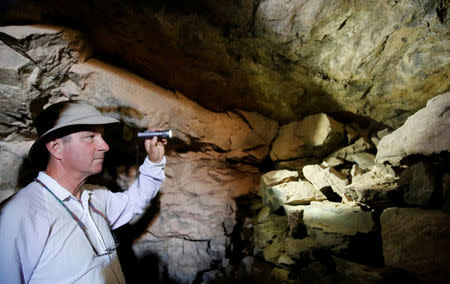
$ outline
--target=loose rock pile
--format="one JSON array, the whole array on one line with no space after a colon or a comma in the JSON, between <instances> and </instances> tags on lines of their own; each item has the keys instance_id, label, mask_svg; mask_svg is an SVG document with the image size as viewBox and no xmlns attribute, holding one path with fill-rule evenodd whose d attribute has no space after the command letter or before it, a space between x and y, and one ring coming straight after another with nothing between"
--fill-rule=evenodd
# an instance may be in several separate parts
<instances>
[{"instance_id":1,"label":"loose rock pile","mask_svg":"<svg viewBox=\"0 0 450 284\"><path fill-rule=\"evenodd\" d=\"M277 169L266 173L261 177L259 195L264 203L253 219L253 257L245 257L238 273L222 275L223 278L250 279L263 268L266 279L258 279L265 283L385 283L391 281L403 281L431 283L442 283L450 278L450 252L449 177L450 121L449 117L450 93L446 93L429 101L426 108L413 115L402 127L391 133L386 129L371 135L337 122L325 114L314 115L282 127L270 154L273 160L277 160ZM433 134L423 138L422 143L407 144L425 131ZM335 151L334 147L352 142ZM420 121L415 127L411 126L412 121ZM321 161L310 165L306 161ZM322 153L329 153L321 159ZM203 283L210 283L207 277ZM260 259L266 260L264 266Z\"/></svg>"}]
</instances>

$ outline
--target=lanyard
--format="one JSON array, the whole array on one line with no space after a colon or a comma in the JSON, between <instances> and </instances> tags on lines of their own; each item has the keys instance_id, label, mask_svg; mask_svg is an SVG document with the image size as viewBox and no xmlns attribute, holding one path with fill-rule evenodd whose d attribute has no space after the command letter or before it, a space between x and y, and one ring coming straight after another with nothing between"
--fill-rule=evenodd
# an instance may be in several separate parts
<instances>
[{"instance_id":1,"label":"lanyard","mask_svg":"<svg viewBox=\"0 0 450 284\"><path fill-rule=\"evenodd\" d=\"M38 179L36 177L35 181L45 188L66 210L69 214L77 223L84 233L86 237L93 247L96 252L97 253L96 249L95 249L89 236L87 232L87 229L85 224L60 200L47 186ZM110 223L106 216L99 210L95 208L89 198L88 203L90 208L96 213L103 217L109 226L110 228Z\"/></svg>"}]
</instances>

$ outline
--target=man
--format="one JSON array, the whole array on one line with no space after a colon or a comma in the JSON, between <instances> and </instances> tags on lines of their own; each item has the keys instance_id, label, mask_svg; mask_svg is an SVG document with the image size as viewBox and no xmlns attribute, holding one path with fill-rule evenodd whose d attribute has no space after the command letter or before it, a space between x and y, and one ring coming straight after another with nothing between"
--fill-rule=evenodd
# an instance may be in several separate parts
<instances>
[{"instance_id":1,"label":"man","mask_svg":"<svg viewBox=\"0 0 450 284\"><path fill-rule=\"evenodd\" d=\"M148 155L140 169L140 176L127 191L116 193L101 189L89 191L82 186L88 177L101 172L104 156L109 147L102 137L104 125L119 122L113 118L105 116L92 106L84 102L60 102L49 107L42 112L36 122L38 138L30 149L29 156L33 162L45 161L45 171L40 171L35 181L19 191L2 207L0 214L0 283L10 284L21 283L125 283L124 278L116 252L117 243L111 231L127 223L136 215L142 213L159 189L165 178L164 171L165 160L164 153L165 139L159 140L155 137L145 140L145 148Z\"/></svg>"}]
</instances>

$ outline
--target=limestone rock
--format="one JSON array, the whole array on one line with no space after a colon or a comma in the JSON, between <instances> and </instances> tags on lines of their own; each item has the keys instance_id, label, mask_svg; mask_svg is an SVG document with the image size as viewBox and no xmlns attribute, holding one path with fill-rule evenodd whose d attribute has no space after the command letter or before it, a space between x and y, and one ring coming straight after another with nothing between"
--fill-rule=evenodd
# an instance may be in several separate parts
<instances>
[{"instance_id":1,"label":"limestone rock","mask_svg":"<svg viewBox=\"0 0 450 284\"><path fill-rule=\"evenodd\" d=\"M196 153L188 153L173 157L169 157L166 168L169 168L168 176L161 190L161 195L159 199L161 212L148 230L155 236L161 237L165 236L178 237L194 240L202 240L214 238L224 234L224 221L230 217L234 218L236 206L232 198L245 194L256 191L259 175L250 175L236 171L224 170L222 164L206 154Z\"/></svg>"},{"instance_id":2,"label":"limestone rock","mask_svg":"<svg viewBox=\"0 0 450 284\"><path fill-rule=\"evenodd\" d=\"M381 216L381 229L383 244L383 254L386 265L402 269L418 275L423 282L430 283L443 283L450 278L450 215L439 210L426 210L418 208L389 208L384 211Z\"/></svg>"},{"instance_id":3,"label":"limestone rock","mask_svg":"<svg viewBox=\"0 0 450 284\"><path fill-rule=\"evenodd\" d=\"M427 102L426 107L416 112L414 115L410 116L402 126L380 140L376 157L377 163L389 162L393 165L399 165L402 159L408 155L419 154L427 156L432 154L450 150L450 118L450 92L446 92L431 99Z\"/></svg>"},{"instance_id":4,"label":"limestone rock","mask_svg":"<svg viewBox=\"0 0 450 284\"><path fill-rule=\"evenodd\" d=\"M361 137L363 138L359 138L356 142L351 145L347 146L332 153L327 157L327 159L332 158L332 157L345 160L351 162L356 162L353 158L354 155L358 153L365 152L373 147L371 145L367 140L368 139Z\"/></svg>"},{"instance_id":5,"label":"limestone rock","mask_svg":"<svg viewBox=\"0 0 450 284\"><path fill-rule=\"evenodd\" d=\"M118 5L105 5L106 1L64 1L54 5L50 2L30 0L24 2L16 1L2 16L3 22L44 22L79 23L95 41L95 48L110 58L119 57L120 62L146 77L179 90L209 109L221 111L235 107L259 112L280 121L293 121L311 113L341 111L364 114L377 121L382 121L396 128L410 115L425 104L426 100L448 89L448 15L443 1L364 1L350 5L344 1L245 1L200 1L191 9L186 9L182 4L160 1L156 3L144 1L120 3L124 13L117 13ZM92 21L92 15L96 16L99 10L102 14ZM125 45L129 52L120 52Z\"/></svg>"},{"instance_id":6,"label":"limestone rock","mask_svg":"<svg viewBox=\"0 0 450 284\"><path fill-rule=\"evenodd\" d=\"M391 167L379 164L375 164L369 172L357 172L356 167L352 168L352 183L344 187L344 190L348 196L350 196L352 200L366 204L375 207L386 207L400 204L401 198L401 192L398 190L399 186L398 182L399 178L395 173Z\"/></svg>"},{"instance_id":7,"label":"limestone rock","mask_svg":"<svg viewBox=\"0 0 450 284\"><path fill-rule=\"evenodd\" d=\"M19 187L27 185L25 183L31 182L37 172L32 170L27 171L22 165L27 162L26 157L33 141L17 142L4 142L0 141L0 168L4 170L0 170L0 202L4 200L16 192ZM24 168L22 172L20 168Z\"/></svg>"},{"instance_id":8,"label":"limestone rock","mask_svg":"<svg viewBox=\"0 0 450 284\"><path fill-rule=\"evenodd\" d=\"M303 223L303 212L306 206L307 205L288 205L284 204L283 207L286 217L287 215L287 220L290 232L291 235L295 236L299 235L303 235L304 232L301 232L304 226Z\"/></svg>"},{"instance_id":9,"label":"limestone rock","mask_svg":"<svg viewBox=\"0 0 450 284\"><path fill-rule=\"evenodd\" d=\"M319 247L316 241L309 237L301 239L295 239L291 237L286 237L285 242L286 253L290 258L297 259L301 259L304 254L308 254L313 248L315 248Z\"/></svg>"},{"instance_id":10,"label":"limestone rock","mask_svg":"<svg viewBox=\"0 0 450 284\"><path fill-rule=\"evenodd\" d=\"M81 46L75 42L82 42L83 37L81 33L60 27L40 25L32 26L12 26L0 27L0 31L12 37L14 49L0 41L0 122L0 137L8 141L23 140L29 140L37 135L33 129L32 118L39 111L35 108L41 107L48 98L43 98L42 93L54 94L53 100L59 96L58 88L60 87L61 78L67 75L69 66L89 53L87 45Z\"/></svg>"},{"instance_id":11,"label":"limestone rock","mask_svg":"<svg viewBox=\"0 0 450 284\"><path fill-rule=\"evenodd\" d=\"M330 202L311 202L311 204L304 209L303 218L305 225L309 227L323 230L324 232L335 233L345 235L354 235L357 233L367 233L373 230L375 225L371 213L362 211L360 207L354 205Z\"/></svg>"},{"instance_id":12,"label":"limestone rock","mask_svg":"<svg viewBox=\"0 0 450 284\"><path fill-rule=\"evenodd\" d=\"M384 275L386 271L385 269L375 268L353 262L337 257L333 256L333 259L336 264L336 271L341 279L343 283L349 283L374 284L378 284L389 283Z\"/></svg>"},{"instance_id":13,"label":"limestone rock","mask_svg":"<svg viewBox=\"0 0 450 284\"><path fill-rule=\"evenodd\" d=\"M231 234L236 222L236 205L234 199L239 196L250 192L256 192L259 180L259 174L252 174L226 169L220 161L207 154L189 152L182 154L167 157L166 173L167 178L160 192L159 198L154 201L159 201L159 212L146 229L147 233L135 243L140 255L152 253L163 260L162 262L168 269L171 277L182 283L190 283L199 271L209 269L212 262L227 264L226 254L227 235ZM177 269L178 265L184 268Z\"/></svg>"},{"instance_id":14,"label":"limestone rock","mask_svg":"<svg viewBox=\"0 0 450 284\"><path fill-rule=\"evenodd\" d=\"M121 110L118 118L131 127L145 129L152 125L158 125L162 127L171 128L174 132L174 136L189 145L193 143L200 143L204 145L213 145L225 151L230 151L228 158L232 160L243 160L255 162L260 162L269 152L269 146L274 137L278 127L277 123L258 114L241 111L222 113L214 113L189 100L181 94L164 89L144 79L122 69L104 63L94 59L90 59L83 63L79 63L71 66L71 78L76 84L84 86L83 96L96 101L99 107L117 108ZM131 89L133 92L133 96L128 95Z\"/></svg>"},{"instance_id":15,"label":"limestone rock","mask_svg":"<svg viewBox=\"0 0 450 284\"><path fill-rule=\"evenodd\" d=\"M295 284L296 282L295 280L289 279L289 275L290 271L286 269L282 269L277 267L275 268L274 268L270 274L270 281L273 283L278 283Z\"/></svg>"},{"instance_id":16,"label":"limestone rock","mask_svg":"<svg viewBox=\"0 0 450 284\"><path fill-rule=\"evenodd\" d=\"M274 263L278 263L279 258L282 256L285 249L284 247L284 243L277 240L265 247L264 247L263 251L263 255L264 259L268 262Z\"/></svg>"},{"instance_id":17,"label":"limestone rock","mask_svg":"<svg viewBox=\"0 0 450 284\"><path fill-rule=\"evenodd\" d=\"M383 129L378 131L371 136L371 140L375 147L378 147L379 142L381 138L391 133L392 132L389 128L385 128Z\"/></svg>"},{"instance_id":18,"label":"limestone rock","mask_svg":"<svg viewBox=\"0 0 450 284\"><path fill-rule=\"evenodd\" d=\"M375 155L369 153L363 152L358 152L360 153L356 153L351 156L350 159L354 161L360 168L364 169L371 170L372 168L375 164Z\"/></svg>"},{"instance_id":19,"label":"limestone rock","mask_svg":"<svg viewBox=\"0 0 450 284\"><path fill-rule=\"evenodd\" d=\"M319 201L326 200L325 195L313 186L310 182L306 181L292 181L267 188L263 197L264 203L274 211L275 211L280 207L285 204L290 205L297 205L308 204L312 201Z\"/></svg>"},{"instance_id":20,"label":"limestone rock","mask_svg":"<svg viewBox=\"0 0 450 284\"><path fill-rule=\"evenodd\" d=\"M151 254L157 255L159 261L166 269L166 273L170 275L170 280L179 283L188 284L193 282L199 270L206 270L210 269L212 260L209 251L210 248L207 241L192 242L190 241L178 238L164 238L164 239L153 237L147 235L132 247L137 258L145 260L145 257ZM169 279L158 279L162 282L168 281ZM147 275L141 272L142 274L140 280Z\"/></svg>"},{"instance_id":21,"label":"limestone rock","mask_svg":"<svg viewBox=\"0 0 450 284\"><path fill-rule=\"evenodd\" d=\"M258 214L256 220L259 223L264 223L268 221L269 221L269 217L271 216L271 209L268 207L263 207Z\"/></svg>"},{"instance_id":22,"label":"limestone rock","mask_svg":"<svg viewBox=\"0 0 450 284\"><path fill-rule=\"evenodd\" d=\"M298 179L298 173L297 171L285 170L275 170L266 173L261 176L260 185L260 190L264 191L267 187L273 186L286 182L296 180Z\"/></svg>"},{"instance_id":23,"label":"limestone rock","mask_svg":"<svg viewBox=\"0 0 450 284\"><path fill-rule=\"evenodd\" d=\"M340 254L349 248L351 241L353 236L349 235L345 235L338 233L331 233L323 230L319 228L313 228L307 225L307 231L308 237L316 244L316 248L327 250L334 254Z\"/></svg>"},{"instance_id":24,"label":"limestone rock","mask_svg":"<svg viewBox=\"0 0 450 284\"><path fill-rule=\"evenodd\" d=\"M346 188L358 189L374 187L386 185L391 186L397 186L397 182L399 178L394 171L391 166L387 165L387 166L380 164L376 164L370 171L352 176L352 183Z\"/></svg>"},{"instance_id":25,"label":"limestone rock","mask_svg":"<svg viewBox=\"0 0 450 284\"><path fill-rule=\"evenodd\" d=\"M295 261L291 259L288 255L284 254L282 254L278 259L276 263L276 264L284 266L295 265L296 263Z\"/></svg>"},{"instance_id":26,"label":"limestone rock","mask_svg":"<svg viewBox=\"0 0 450 284\"><path fill-rule=\"evenodd\" d=\"M308 165L303 168L303 173L306 179L312 183L316 188L320 190L326 187L330 186L334 192L335 192L341 197L343 201L348 202L351 200L348 196L346 196L344 188L349 183L346 177L342 175L334 169L323 165Z\"/></svg>"},{"instance_id":27,"label":"limestone rock","mask_svg":"<svg viewBox=\"0 0 450 284\"><path fill-rule=\"evenodd\" d=\"M273 244L275 244L266 253L270 253L274 251L278 253L278 256L281 255L282 249L282 244L287 234L287 220L286 216L279 216L275 214L270 214L268 217L266 222L257 224L255 225L254 230L253 236L254 242L254 255L264 255L264 248Z\"/></svg>"},{"instance_id":28,"label":"limestone rock","mask_svg":"<svg viewBox=\"0 0 450 284\"><path fill-rule=\"evenodd\" d=\"M433 195L436 190L436 178L432 171L432 167L425 162L419 162L414 164L403 171L401 174L399 183L403 191L403 198L406 204L411 205L416 205L424 207L429 207Z\"/></svg>"},{"instance_id":29,"label":"limestone rock","mask_svg":"<svg viewBox=\"0 0 450 284\"><path fill-rule=\"evenodd\" d=\"M327 167L332 167L332 168L343 164L344 162L344 160L334 157L326 157L323 161L324 165L329 166Z\"/></svg>"},{"instance_id":30,"label":"limestone rock","mask_svg":"<svg viewBox=\"0 0 450 284\"><path fill-rule=\"evenodd\" d=\"M303 157L314 156L319 157L331 152L344 141L344 134L343 125L330 117L323 113L320 114L312 115L305 117L301 122L294 122L281 126L280 131L272 146L270 156L273 161L293 159Z\"/></svg>"}]
</instances>

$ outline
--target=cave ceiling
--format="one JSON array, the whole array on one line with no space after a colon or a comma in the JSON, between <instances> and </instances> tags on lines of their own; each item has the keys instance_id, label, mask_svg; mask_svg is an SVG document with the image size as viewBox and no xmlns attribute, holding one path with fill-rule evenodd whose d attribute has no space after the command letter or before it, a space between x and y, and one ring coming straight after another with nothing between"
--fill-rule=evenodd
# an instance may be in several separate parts
<instances>
[{"instance_id":1,"label":"cave ceiling","mask_svg":"<svg viewBox=\"0 0 450 284\"><path fill-rule=\"evenodd\" d=\"M406 118L425 105L427 100L450 89L448 77L450 72L448 1L428 0L424 1L378 0L364 1L328 0L264 0L180 1L68 0L24 1L16 0L1 5L1 25L42 24L58 25L79 30L87 35L97 57L127 69L166 88L177 90L206 108L216 111L224 111L237 108L261 113L282 123L300 119L306 115L321 112L347 112L367 117L397 128Z\"/></svg>"}]
</instances>

